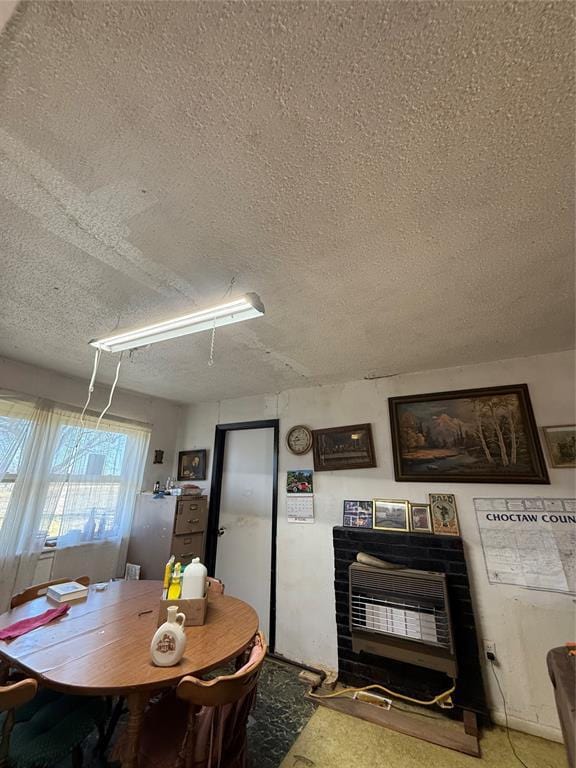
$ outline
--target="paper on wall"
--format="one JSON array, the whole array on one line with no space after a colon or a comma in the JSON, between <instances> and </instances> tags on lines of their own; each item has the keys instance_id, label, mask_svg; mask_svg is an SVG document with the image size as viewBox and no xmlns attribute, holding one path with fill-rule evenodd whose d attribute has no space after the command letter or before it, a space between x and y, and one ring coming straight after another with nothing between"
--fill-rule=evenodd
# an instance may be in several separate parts
<instances>
[{"instance_id":1,"label":"paper on wall","mask_svg":"<svg viewBox=\"0 0 576 768\"><path fill-rule=\"evenodd\" d=\"M286 498L287 521L293 523L314 523L313 494L299 495L290 494Z\"/></svg>"},{"instance_id":2,"label":"paper on wall","mask_svg":"<svg viewBox=\"0 0 576 768\"><path fill-rule=\"evenodd\" d=\"M533 589L576 593L576 499L512 498L475 498L474 502L489 581L493 583L510 584Z\"/></svg>"}]
</instances>

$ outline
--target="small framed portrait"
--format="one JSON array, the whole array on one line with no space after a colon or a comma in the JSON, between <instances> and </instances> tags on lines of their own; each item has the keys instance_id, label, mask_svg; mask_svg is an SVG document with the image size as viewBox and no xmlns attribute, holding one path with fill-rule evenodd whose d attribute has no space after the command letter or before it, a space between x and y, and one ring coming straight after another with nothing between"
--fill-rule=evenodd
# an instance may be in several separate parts
<instances>
[{"instance_id":1,"label":"small framed portrait","mask_svg":"<svg viewBox=\"0 0 576 768\"><path fill-rule=\"evenodd\" d=\"M177 477L178 481L206 480L206 449L195 450L179 452L178 459L178 473Z\"/></svg>"},{"instance_id":2,"label":"small framed portrait","mask_svg":"<svg viewBox=\"0 0 576 768\"><path fill-rule=\"evenodd\" d=\"M395 531L409 531L409 502L404 500L395 500L373 499L373 529Z\"/></svg>"},{"instance_id":3,"label":"small framed portrait","mask_svg":"<svg viewBox=\"0 0 576 768\"><path fill-rule=\"evenodd\" d=\"M431 533L432 531L431 513L429 504L421 503L414 504L410 503L410 527L411 531L416 532Z\"/></svg>"},{"instance_id":4,"label":"small framed portrait","mask_svg":"<svg viewBox=\"0 0 576 768\"><path fill-rule=\"evenodd\" d=\"M429 496L433 533L436 534L459 536L460 534L455 498L453 494L435 494L431 493Z\"/></svg>"},{"instance_id":5,"label":"small framed portrait","mask_svg":"<svg viewBox=\"0 0 576 768\"><path fill-rule=\"evenodd\" d=\"M543 427L543 431L548 451L550 462L550 466L554 468L572 468L576 467L576 425L565 425L563 426L553 426Z\"/></svg>"},{"instance_id":6,"label":"small framed portrait","mask_svg":"<svg viewBox=\"0 0 576 768\"><path fill-rule=\"evenodd\" d=\"M345 500L343 514L343 526L348 527L357 527L371 529L373 518L373 508L372 501L368 500Z\"/></svg>"}]
</instances>

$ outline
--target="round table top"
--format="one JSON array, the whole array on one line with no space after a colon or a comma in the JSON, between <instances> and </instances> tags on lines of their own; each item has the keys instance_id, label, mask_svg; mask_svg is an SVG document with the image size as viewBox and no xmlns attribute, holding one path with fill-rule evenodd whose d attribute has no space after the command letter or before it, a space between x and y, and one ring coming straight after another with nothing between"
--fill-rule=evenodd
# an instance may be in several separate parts
<instances>
[{"instance_id":1,"label":"round table top","mask_svg":"<svg viewBox=\"0 0 576 768\"><path fill-rule=\"evenodd\" d=\"M159 603L162 587L160 581L120 581L110 583L105 591L98 591L91 585L87 599L70 603L70 612L61 618L11 641L0 641L0 656L44 683L47 687L79 694L124 694L142 689L163 688L174 684L185 675L200 675L234 658L244 651L258 630L258 617L253 608L239 599L225 595L215 596L209 600L206 622L203 626L186 627L187 644L184 656L178 665L171 667L155 667L150 660L150 644L157 627ZM56 606L44 596L0 615L0 628L41 613Z\"/></svg>"}]
</instances>

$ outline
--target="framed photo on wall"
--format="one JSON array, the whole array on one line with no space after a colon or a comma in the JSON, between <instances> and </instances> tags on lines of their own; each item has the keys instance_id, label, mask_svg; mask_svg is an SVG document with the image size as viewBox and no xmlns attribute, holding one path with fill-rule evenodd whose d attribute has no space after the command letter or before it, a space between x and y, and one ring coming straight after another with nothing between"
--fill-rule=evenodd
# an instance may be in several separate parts
<instances>
[{"instance_id":1,"label":"framed photo on wall","mask_svg":"<svg viewBox=\"0 0 576 768\"><path fill-rule=\"evenodd\" d=\"M410 530L415 532L432 533L432 528L430 504L420 503L410 503L409 507L410 517Z\"/></svg>"},{"instance_id":2,"label":"framed photo on wall","mask_svg":"<svg viewBox=\"0 0 576 768\"><path fill-rule=\"evenodd\" d=\"M178 481L206 480L206 449L195 450L179 452L178 459L178 472L177 477Z\"/></svg>"},{"instance_id":3,"label":"framed photo on wall","mask_svg":"<svg viewBox=\"0 0 576 768\"><path fill-rule=\"evenodd\" d=\"M313 430L313 445L314 467L315 471L323 471L368 468L376 467L371 425L368 423L341 427Z\"/></svg>"},{"instance_id":4,"label":"framed photo on wall","mask_svg":"<svg viewBox=\"0 0 576 768\"><path fill-rule=\"evenodd\" d=\"M348 527L372 528L373 520L373 505L371 500L345 500L343 514L343 526Z\"/></svg>"},{"instance_id":5,"label":"framed photo on wall","mask_svg":"<svg viewBox=\"0 0 576 768\"><path fill-rule=\"evenodd\" d=\"M562 426L551 426L543 427L543 432L547 447L551 467L556 468L572 468L576 467L576 425L566 425Z\"/></svg>"},{"instance_id":6,"label":"framed photo on wall","mask_svg":"<svg viewBox=\"0 0 576 768\"><path fill-rule=\"evenodd\" d=\"M534 418L527 385L515 385L389 398L391 429L395 477L397 481L550 484Z\"/></svg>"},{"instance_id":7,"label":"framed photo on wall","mask_svg":"<svg viewBox=\"0 0 576 768\"><path fill-rule=\"evenodd\" d=\"M400 532L409 530L409 519L408 514L409 502L404 500L395 500L373 499L373 525L374 529Z\"/></svg>"},{"instance_id":8,"label":"framed photo on wall","mask_svg":"<svg viewBox=\"0 0 576 768\"><path fill-rule=\"evenodd\" d=\"M433 534L460 536L455 497L451 494L437 494L431 493L429 495Z\"/></svg>"},{"instance_id":9,"label":"framed photo on wall","mask_svg":"<svg viewBox=\"0 0 576 768\"><path fill-rule=\"evenodd\" d=\"M287 476L286 487L287 493L294 494L301 494L305 493L309 494L313 494L313 470L287 470Z\"/></svg>"}]
</instances>

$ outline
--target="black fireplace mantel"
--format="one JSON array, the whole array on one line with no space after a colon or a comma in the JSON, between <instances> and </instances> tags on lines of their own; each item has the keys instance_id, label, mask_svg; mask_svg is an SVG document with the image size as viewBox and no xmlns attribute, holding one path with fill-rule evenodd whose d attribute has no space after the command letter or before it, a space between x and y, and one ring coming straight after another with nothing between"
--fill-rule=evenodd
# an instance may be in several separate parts
<instances>
[{"instance_id":1,"label":"black fireplace mantel","mask_svg":"<svg viewBox=\"0 0 576 768\"><path fill-rule=\"evenodd\" d=\"M353 652L349 621L349 566L355 561L357 553L361 552L414 569L446 573L449 599L459 672L454 700L457 706L486 716L487 712L473 608L463 543L462 538L427 534L384 532L360 528L334 527L333 532L335 570L335 593L338 642L339 680L345 684L358 687L378 683L394 691L421 699L430 699L451 686L451 681L445 674L383 657Z\"/></svg>"}]
</instances>

